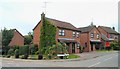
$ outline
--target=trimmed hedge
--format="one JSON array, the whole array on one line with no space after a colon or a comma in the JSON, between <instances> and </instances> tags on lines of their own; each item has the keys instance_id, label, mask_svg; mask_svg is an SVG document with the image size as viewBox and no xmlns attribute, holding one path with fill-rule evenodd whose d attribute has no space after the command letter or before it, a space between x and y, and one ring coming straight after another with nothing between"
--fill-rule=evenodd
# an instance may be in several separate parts
<instances>
[{"instance_id":1,"label":"trimmed hedge","mask_svg":"<svg viewBox=\"0 0 120 69\"><path fill-rule=\"evenodd\" d=\"M19 53L20 55L24 55L29 54L29 46L27 45L23 45L25 46L20 46L19 49Z\"/></svg>"}]
</instances>

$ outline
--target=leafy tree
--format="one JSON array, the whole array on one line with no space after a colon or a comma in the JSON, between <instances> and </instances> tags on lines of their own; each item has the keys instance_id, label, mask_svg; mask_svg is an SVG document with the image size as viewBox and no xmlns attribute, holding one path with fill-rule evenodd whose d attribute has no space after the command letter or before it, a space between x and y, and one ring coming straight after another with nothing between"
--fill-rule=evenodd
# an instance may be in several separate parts
<instances>
[{"instance_id":1,"label":"leafy tree","mask_svg":"<svg viewBox=\"0 0 120 69\"><path fill-rule=\"evenodd\" d=\"M49 48L46 46L51 46L56 44L55 38L56 34L56 27L53 25L46 19L44 14L43 13L41 18L42 22L42 25L40 35L41 33L40 38L40 52L43 54L45 54L45 51Z\"/></svg>"},{"instance_id":2,"label":"leafy tree","mask_svg":"<svg viewBox=\"0 0 120 69\"><path fill-rule=\"evenodd\" d=\"M24 41L25 45L29 45L32 41L33 37L33 33L31 32L29 32L27 36L26 34L24 37Z\"/></svg>"},{"instance_id":3,"label":"leafy tree","mask_svg":"<svg viewBox=\"0 0 120 69\"><path fill-rule=\"evenodd\" d=\"M12 29L8 30L5 28L2 30L2 54L7 54L7 53L9 49L8 45L9 45L10 42L13 37L13 30Z\"/></svg>"}]
</instances>

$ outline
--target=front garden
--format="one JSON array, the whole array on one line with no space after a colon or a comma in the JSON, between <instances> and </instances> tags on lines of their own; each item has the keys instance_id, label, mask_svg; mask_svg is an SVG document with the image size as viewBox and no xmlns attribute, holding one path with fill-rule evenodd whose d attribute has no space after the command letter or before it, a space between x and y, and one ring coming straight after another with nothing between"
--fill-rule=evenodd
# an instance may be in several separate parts
<instances>
[{"instance_id":1,"label":"front garden","mask_svg":"<svg viewBox=\"0 0 120 69\"><path fill-rule=\"evenodd\" d=\"M61 54L68 53L65 45L63 44L65 43L61 44L63 43L58 43L58 47L57 47L54 45L46 50L46 52L45 50L46 54L39 54L39 50L37 45L33 45L31 46L27 45L21 46L16 46L10 47L7 54L3 54L2 57L10 58L23 59L38 60L49 60L60 59L62 58L56 55ZM74 54L70 54L68 55L61 59L68 59L79 58L80 56ZM59 53L58 54L56 53L55 52L55 51ZM56 51L55 49L56 47ZM47 53L48 52L50 53Z\"/></svg>"}]
</instances>

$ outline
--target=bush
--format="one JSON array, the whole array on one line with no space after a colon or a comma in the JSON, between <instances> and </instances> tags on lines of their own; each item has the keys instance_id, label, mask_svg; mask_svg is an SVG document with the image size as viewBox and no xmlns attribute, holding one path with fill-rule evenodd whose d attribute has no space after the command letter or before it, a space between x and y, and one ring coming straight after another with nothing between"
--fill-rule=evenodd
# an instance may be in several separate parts
<instances>
[{"instance_id":1,"label":"bush","mask_svg":"<svg viewBox=\"0 0 120 69\"><path fill-rule=\"evenodd\" d=\"M27 59L29 55L29 46L28 45L24 45L24 46L19 47L19 55L23 55L22 58L23 59Z\"/></svg>"},{"instance_id":2,"label":"bush","mask_svg":"<svg viewBox=\"0 0 120 69\"><path fill-rule=\"evenodd\" d=\"M81 54L84 50L84 47L82 46L80 46L80 52Z\"/></svg>"},{"instance_id":3,"label":"bush","mask_svg":"<svg viewBox=\"0 0 120 69\"><path fill-rule=\"evenodd\" d=\"M7 58L10 58L10 55L7 55Z\"/></svg>"},{"instance_id":4,"label":"bush","mask_svg":"<svg viewBox=\"0 0 120 69\"><path fill-rule=\"evenodd\" d=\"M15 58L19 58L19 50L17 48L15 51Z\"/></svg>"},{"instance_id":5,"label":"bush","mask_svg":"<svg viewBox=\"0 0 120 69\"><path fill-rule=\"evenodd\" d=\"M110 46L113 50L120 50L120 47L119 42L112 42L111 41Z\"/></svg>"},{"instance_id":6,"label":"bush","mask_svg":"<svg viewBox=\"0 0 120 69\"><path fill-rule=\"evenodd\" d=\"M13 56L14 54L14 50L13 49L9 49L8 54L9 56Z\"/></svg>"},{"instance_id":7,"label":"bush","mask_svg":"<svg viewBox=\"0 0 120 69\"><path fill-rule=\"evenodd\" d=\"M38 55L39 53L39 51L35 52L35 55Z\"/></svg>"},{"instance_id":8,"label":"bush","mask_svg":"<svg viewBox=\"0 0 120 69\"><path fill-rule=\"evenodd\" d=\"M43 59L43 55L41 54L38 55L38 60L42 60Z\"/></svg>"},{"instance_id":9,"label":"bush","mask_svg":"<svg viewBox=\"0 0 120 69\"><path fill-rule=\"evenodd\" d=\"M30 54L32 54L32 55L36 53L38 50L38 45L34 44L36 45L32 45L32 47L30 49Z\"/></svg>"},{"instance_id":10,"label":"bush","mask_svg":"<svg viewBox=\"0 0 120 69\"><path fill-rule=\"evenodd\" d=\"M14 51L17 49L19 49L19 46L17 45L15 45L11 47Z\"/></svg>"},{"instance_id":11,"label":"bush","mask_svg":"<svg viewBox=\"0 0 120 69\"><path fill-rule=\"evenodd\" d=\"M24 46L19 47L19 53L20 55L24 55L29 54L29 46L28 45L24 45Z\"/></svg>"}]
</instances>

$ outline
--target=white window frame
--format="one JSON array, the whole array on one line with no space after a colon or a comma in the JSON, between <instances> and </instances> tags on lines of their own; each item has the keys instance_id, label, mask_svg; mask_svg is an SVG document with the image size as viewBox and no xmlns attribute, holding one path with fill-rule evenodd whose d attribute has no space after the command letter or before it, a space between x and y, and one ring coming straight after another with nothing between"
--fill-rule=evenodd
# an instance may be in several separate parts
<instances>
[{"instance_id":1,"label":"white window frame","mask_svg":"<svg viewBox=\"0 0 120 69\"><path fill-rule=\"evenodd\" d=\"M99 34L96 35L97 39L99 39Z\"/></svg>"},{"instance_id":2,"label":"white window frame","mask_svg":"<svg viewBox=\"0 0 120 69\"><path fill-rule=\"evenodd\" d=\"M94 38L94 33L92 33L90 34L91 38Z\"/></svg>"},{"instance_id":3,"label":"white window frame","mask_svg":"<svg viewBox=\"0 0 120 69\"><path fill-rule=\"evenodd\" d=\"M77 36L76 35L76 32L73 32L73 37Z\"/></svg>"},{"instance_id":4,"label":"white window frame","mask_svg":"<svg viewBox=\"0 0 120 69\"><path fill-rule=\"evenodd\" d=\"M76 37L79 37L79 32L77 32L76 35Z\"/></svg>"},{"instance_id":5,"label":"white window frame","mask_svg":"<svg viewBox=\"0 0 120 69\"><path fill-rule=\"evenodd\" d=\"M59 32L59 36L65 36L65 30L64 29L60 29Z\"/></svg>"}]
</instances>

